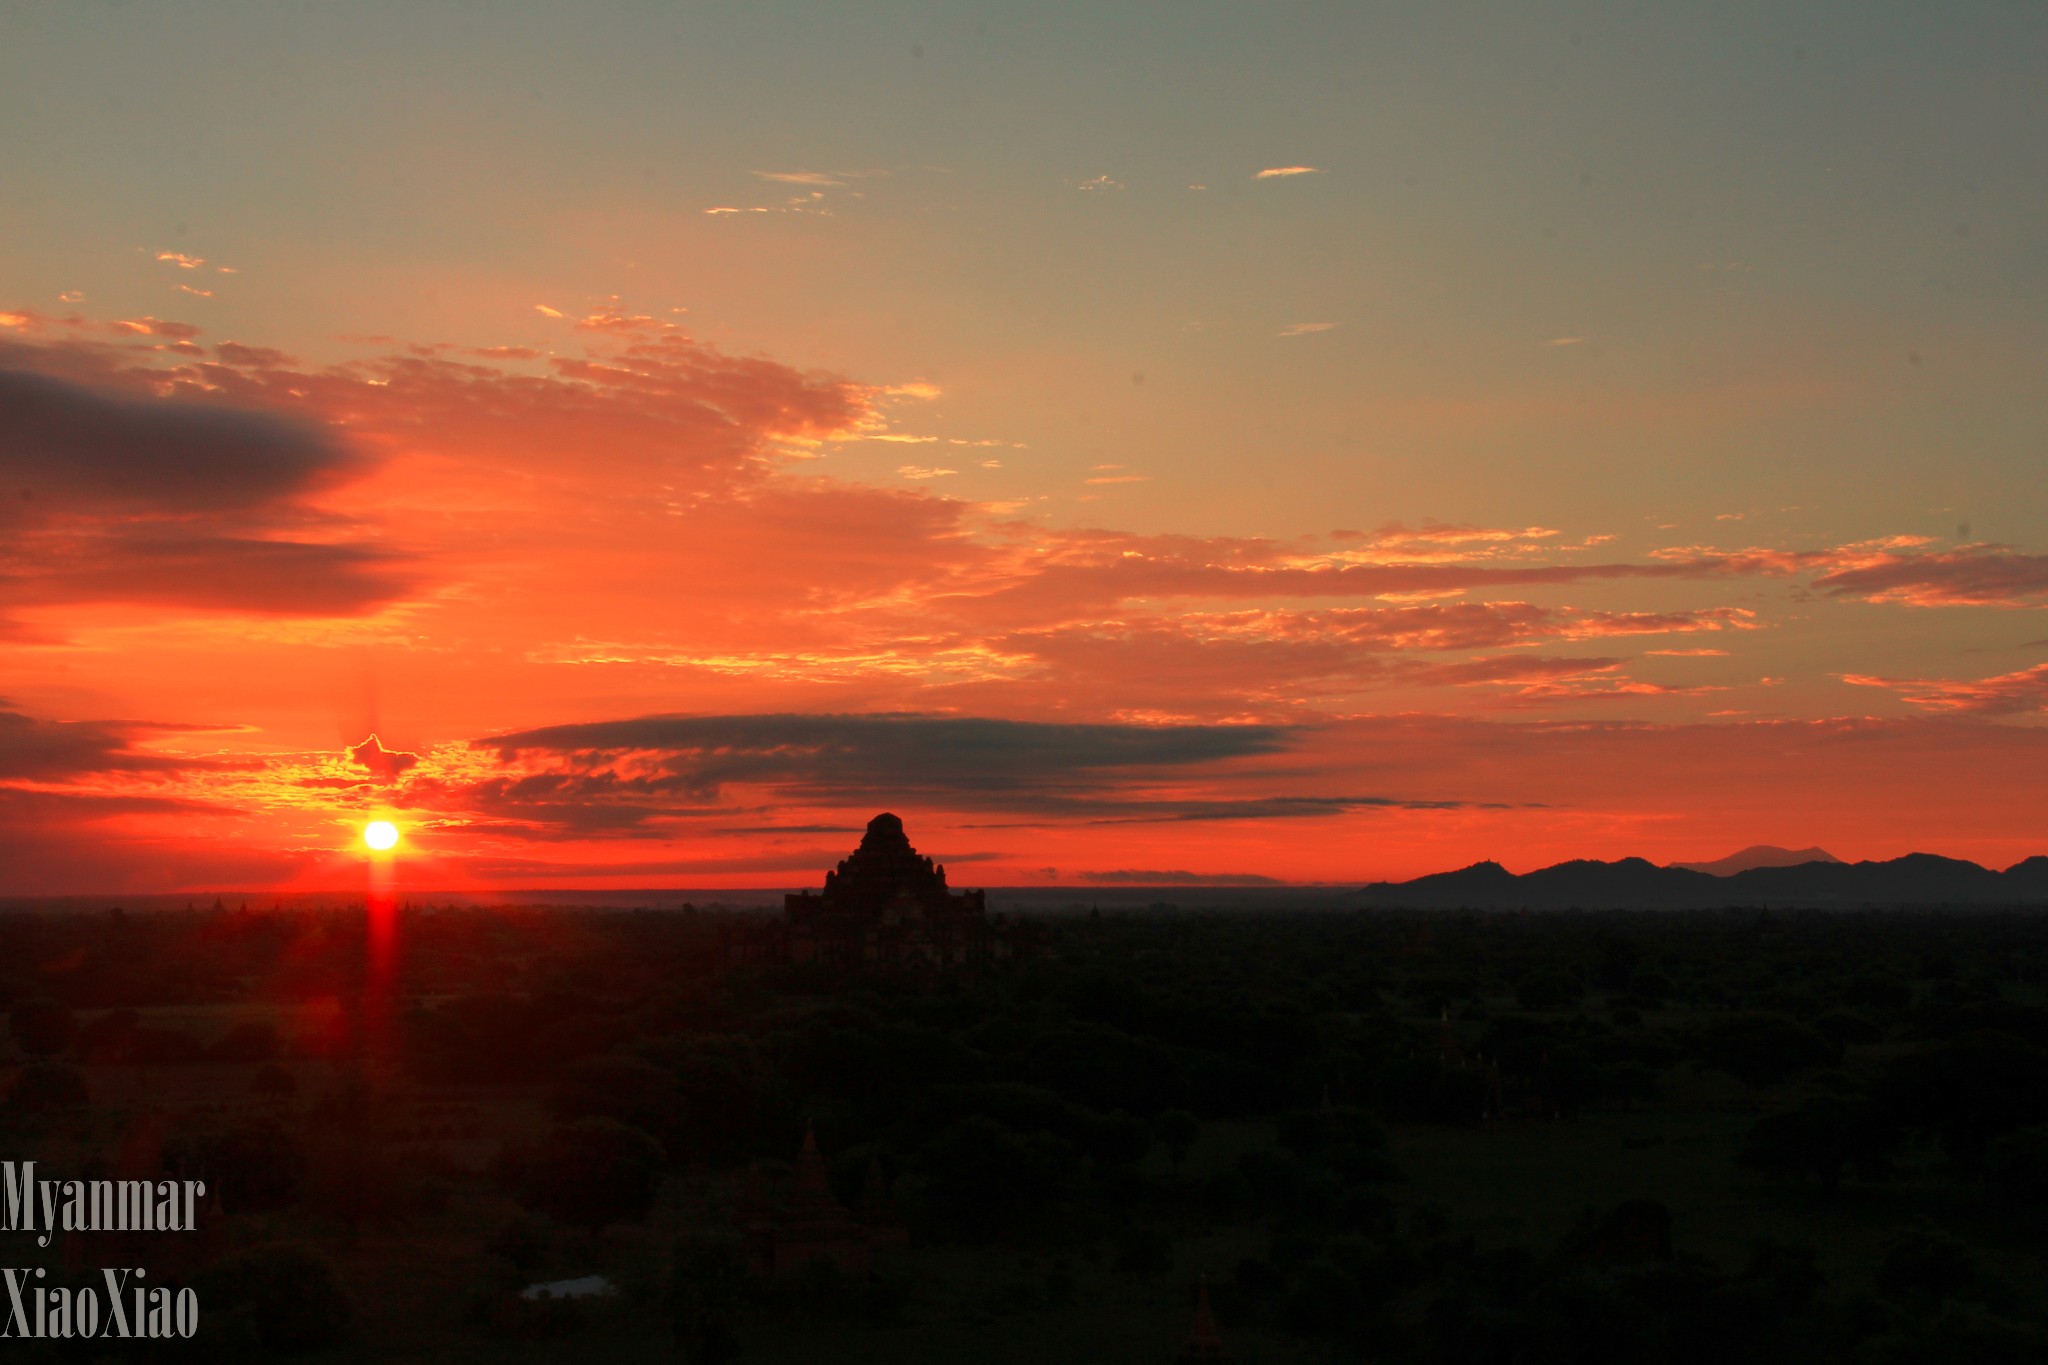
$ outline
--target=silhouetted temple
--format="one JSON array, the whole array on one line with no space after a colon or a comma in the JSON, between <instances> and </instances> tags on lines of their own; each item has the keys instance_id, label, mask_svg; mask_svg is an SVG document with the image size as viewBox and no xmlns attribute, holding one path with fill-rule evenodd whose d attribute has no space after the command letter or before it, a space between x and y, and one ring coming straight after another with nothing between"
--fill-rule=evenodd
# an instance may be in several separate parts
<instances>
[{"instance_id":1,"label":"silhouetted temple","mask_svg":"<svg viewBox=\"0 0 2048 1365\"><path fill-rule=\"evenodd\" d=\"M866 1274L872 1250L902 1245L908 1237L897 1217L877 1160L869 1160L858 1215L847 1208L830 1189L826 1165L809 1124L794 1166L779 1177L760 1161L750 1164L733 1205L733 1219L741 1233L750 1269L763 1279L785 1275L815 1260L830 1260L849 1273Z\"/></svg>"},{"instance_id":2,"label":"silhouetted temple","mask_svg":"<svg viewBox=\"0 0 2048 1365\"><path fill-rule=\"evenodd\" d=\"M948 889L944 867L918 854L909 841L899 816L883 812L869 822L858 849L826 875L822 893L802 892L785 897L785 910L792 924L873 928L911 923L980 920L986 912L982 891L953 892Z\"/></svg>"},{"instance_id":3,"label":"silhouetted temple","mask_svg":"<svg viewBox=\"0 0 2048 1365\"><path fill-rule=\"evenodd\" d=\"M783 1275L814 1259L831 1260L849 1272L864 1273L868 1270L870 1246L877 1240L869 1228L852 1216L831 1191L813 1132L808 1127L791 1178L771 1187L757 1164L750 1168L734 1209L752 1270L760 1277Z\"/></svg>"},{"instance_id":4,"label":"silhouetted temple","mask_svg":"<svg viewBox=\"0 0 2048 1365\"><path fill-rule=\"evenodd\" d=\"M822 890L786 894L784 919L774 925L730 926L721 937L721 951L725 963L826 961L844 963L882 963L922 968L956 968L1016 955L1041 942L1043 932L987 915L984 891L954 891L948 887L944 868L912 848L899 817L886 812L872 818L857 849L826 874Z\"/></svg>"}]
</instances>

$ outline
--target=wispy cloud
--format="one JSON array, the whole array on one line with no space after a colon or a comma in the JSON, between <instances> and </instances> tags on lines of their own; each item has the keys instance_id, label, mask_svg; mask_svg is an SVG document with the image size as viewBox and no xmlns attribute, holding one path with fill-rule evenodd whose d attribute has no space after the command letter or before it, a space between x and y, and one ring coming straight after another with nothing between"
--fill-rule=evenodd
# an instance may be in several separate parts
<instances>
[{"instance_id":1,"label":"wispy cloud","mask_svg":"<svg viewBox=\"0 0 2048 1365\"><path fill-rule=\"evenodd\" d=\"M2048 663L2019 671L1977 680L1935 680L1890 678L1856 674L1840 675L1848 684L1892 690L1911 704L1933 712L1985 715L2012 715L2048 710Z\"/></svg>"},{"instance_id":2,"label":"wispy cloud","mask_svg":"<svg viewBox=\"0 0 2048 1365\"><path fill-rule=\"evenodd\" d=\"M1256 887L1285 885L1278 879L1260 874L1197 872L1181 869L1170 870L1115 869L1096 871L1083 871L1076 874L1079 880L1099 885L1164 886L1237 886Z\"/></svg>"},{"instance_id":3,"label":"wispy cloud","mask_svg":"<svg viewBox=\"0 0 2048 1365\"><path fill-rule=\"evenodd\" d=\"M1325 332L1336 329L1340 324L1333 322L1296 322L1284 326L1276 335L1283 337L1292 337Z\"/></svg>"},{"instance_id":4,"label":"wispy cloud","mask_svg":"<svg viewBox=\"0 0 2048 1365\"><path fill-rule=\"evenodd\" d=\"M1696 546L1652 550L1650 558L1712 575L1792 576L1812 573L1811 587L1831 597L1922 607L1977 606L2027 607L2048 601L2048 555L2022 553L2007 545L1975 544L1948 550L1928 550L1932 537L1899 534L1820 550L1797 551L1757 547L1735 550Z\"/></svg>"},{"instance_id":5,"label":"wispy cloud","mask_svg":"<svg viewBox=\"0 0 2048 1365\"><path fill-rule=\"evenodd\" d=\"M749 173L756 177L770 182L817 187L843 187L846 182L840 173L830 173L810 171L777 172L756 170Z\"/></svg>"},{"instance_id":6,"label":"wispy cloud","mask_svg":"<svg viewBox=\"0 0 2048 1365\"><path fill-rule=\"evenodd\" d=\"M705 208L702 212L707 215L773 214L797 214L823 216L833 216L833 211L828 202L826 188L810 188L807 193L791 197L778 204L742 206L720 205Z\"/></svg>"},{"instance_id":7,"label":"wispy cloud","mask_svg":"<svg viewBox=\"0 0 2048 1365\"><path fill-rule=\"evenodd\" d=\"M897 472L900 477L910 480L921 481L956 475L958 471L950 468L930 468L911 465L899 466Z\"/></svg>"},{"instance_id":8,"label":"wispy cloud","mask_svg":"<svg viewBox=\"0 0 2048 1365\"><path fill-rule=\"evenodd\" d=\"M1264 180L1324 173L1322 168L1303 165L1289 165L1265 168L1257 171L1253 179Z\"/></svg>"}]
</instances>

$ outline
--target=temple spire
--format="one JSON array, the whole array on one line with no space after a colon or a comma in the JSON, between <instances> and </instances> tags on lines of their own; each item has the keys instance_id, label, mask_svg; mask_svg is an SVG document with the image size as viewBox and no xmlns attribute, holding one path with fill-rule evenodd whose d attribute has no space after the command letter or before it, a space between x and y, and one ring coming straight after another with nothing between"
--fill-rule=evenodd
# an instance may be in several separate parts
<instances>
[{"instance_id":1,"label":"temple spire","mask_svg":"<svg viewBox=\"0 0 2048 1365\"><path fill-rule=\"evenodd\" d=\"M1177 1359L1184 1362L1228 1360L1229 1354L1221 1339L1210 1305L1205 1275L1200 1282L1198 1301L1192 1329Z\"/></svg>"},{"instance_id":2,"label":"temple spire","mask_svg":"<svg viewBox=\"0 0 2048 1365\"><path fill-rule=\"evenodd\" d=\"M804 1140L795 1164L795 1170L798 1183L805 1190L814 1193L830 1193L828 1176L825 1164L817 1146L813 1123L807 1120Z\"/></svg>"}]
</instances>

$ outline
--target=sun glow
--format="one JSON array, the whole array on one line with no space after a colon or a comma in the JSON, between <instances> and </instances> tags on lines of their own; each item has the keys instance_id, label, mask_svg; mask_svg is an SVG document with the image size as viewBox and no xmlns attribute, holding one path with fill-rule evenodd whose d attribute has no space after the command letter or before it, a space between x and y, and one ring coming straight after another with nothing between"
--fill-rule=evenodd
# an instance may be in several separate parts
<instances>
[{"instance_id":1,"label":"sun glow","mask_svg":"<svg viewBox=\"0 0 2048 1365\"><path fill-rule=\"evenodd\" d=\"M363 841L370 848L377 851L387 851L395 847L399 839L399 830L393 822L380 820L369 823L363 830Z\"/></svg>"}]
</instances>

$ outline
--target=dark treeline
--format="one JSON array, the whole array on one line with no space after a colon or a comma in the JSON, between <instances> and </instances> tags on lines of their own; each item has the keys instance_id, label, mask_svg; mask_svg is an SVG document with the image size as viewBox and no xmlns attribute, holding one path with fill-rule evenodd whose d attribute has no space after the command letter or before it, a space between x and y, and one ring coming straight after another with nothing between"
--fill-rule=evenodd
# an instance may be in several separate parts
<instances>
[{"instance_id":1,"label":"dark treeline","mask_svg":"<svg viewBox=\"0 0 2048 1365\"><path fill-rule=\"evenodd\" d=\"M120 1243L116 1234L5 1241L7 1263L81 1277L101 1264L134 1264L202 1292L205 1358L539 1358L572 1339L627 1359L799 1359L824 1340L878 1342L876 1359L941 1359L960 1333L1082 1359L1106 1314L1162 1322L1153 1359L1173 1358L1201 1277L1238 1359L1457 1363L2002 1360L2048 1359L2048 1287L2038 1234L2048 1210L2048 943L2028 911L1141 914L1044 918L1043 951L966 972L808 964L727 966L728 917L712 913L422 908L401 915L394 980L371 990L361 911L0 916L0 1002L10 1021L0 1154L63 1176L166 1174L209 1180L200 1233ZM808 1129L838 1202L905 1234L861 1273L823 1262L766 1276L747 1261L744 1190L784 1182ZM524 1284L603 1272L620 1292L599 1301L521 1299ZM133 1359L165 1346L22 1345L21 1359Z\"/></svg>"}]
</instances>

